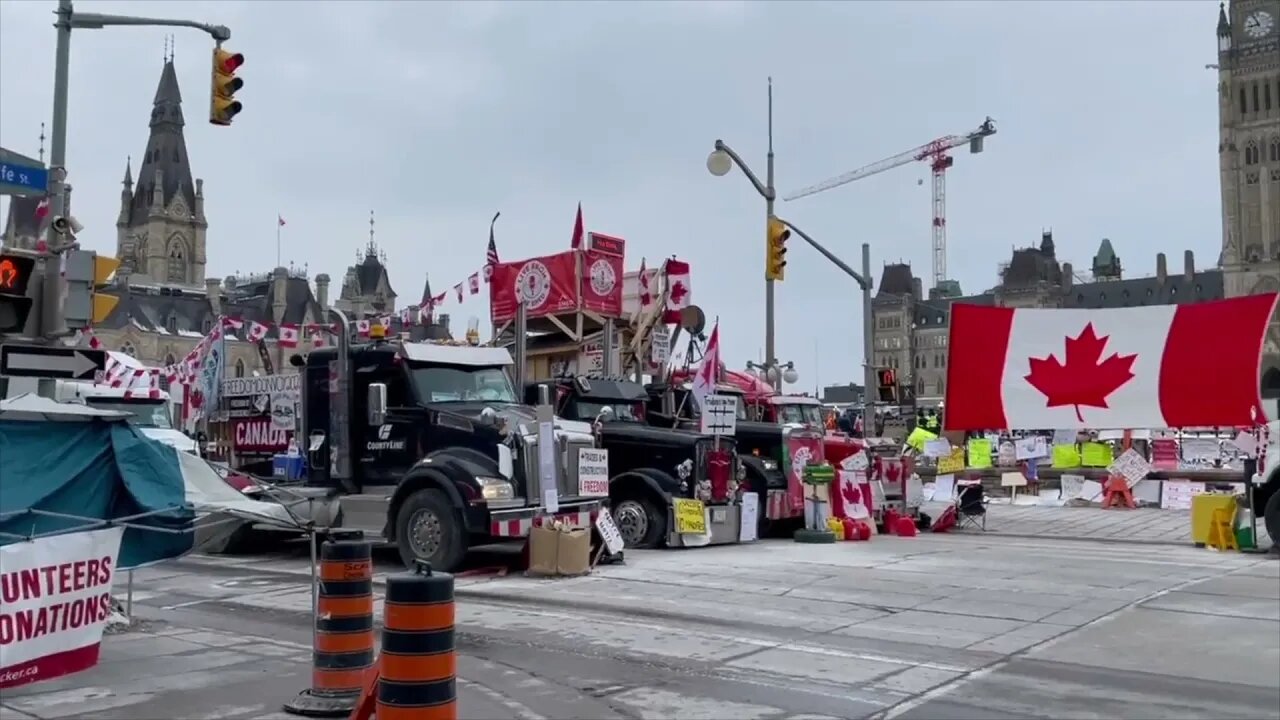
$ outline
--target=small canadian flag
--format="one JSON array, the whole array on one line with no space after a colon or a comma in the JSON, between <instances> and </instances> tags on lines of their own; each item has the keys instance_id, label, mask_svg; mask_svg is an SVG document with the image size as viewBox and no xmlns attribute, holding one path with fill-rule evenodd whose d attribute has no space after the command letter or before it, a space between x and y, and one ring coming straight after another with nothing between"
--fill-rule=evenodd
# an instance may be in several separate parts
<instances>
[{"instance_id":1,"label":"small canadian flag","mask_svg":"<svg viewBox=\"0 0 1280 720\"><path fill-rule=\"evenodd\" d=\"M641 310L646 310L653 304L653 298L650 284L650 280L646 266L646 260L642 259L638 275L639 295L639 299Z\"/></svg>"},{"instance_id":2,"label":"small canadian flag","mask_svg":"<svg viewBox=\"0 0 1280 720\"><path fill-rule=\"evenodd\" d=\"M299 333L298 326L294 324L282 324L278 329L279 344L283 347L292 348L297 347L299 340Z\"/></svg>"},{"instance_id":3,"label":"small canadian flag","mask_svg":"<svg viewBox=\"0 0 1280 720\"><path fill-rule=\"evenodd\" d=\"M266 335L269 329L267 325L251 321L246 335L246 339L251 342L257 342L263 339Z\"/></svg>"},{"instance_id":4,"label":"small canadian flag","mask_svg":"<svg viewBox=\"0 0 1280 720\"><path fill-rule=\"evenodd\" d=\"M460 283L454 286L454 290L456 294L459 303L463 302L463 285L464 284Z\"/></svg>"},{"instance_id":5,"label":"small canadian flag","mask_svg":"<svg viewBox=\"0 0 1280 720\"><path fill-rule=\"evenodd\" d=\"M358 335L362 337L367 337L370 333L371 322L367 319L357 320L356 326Z\"/></svg>"}]
</instances>

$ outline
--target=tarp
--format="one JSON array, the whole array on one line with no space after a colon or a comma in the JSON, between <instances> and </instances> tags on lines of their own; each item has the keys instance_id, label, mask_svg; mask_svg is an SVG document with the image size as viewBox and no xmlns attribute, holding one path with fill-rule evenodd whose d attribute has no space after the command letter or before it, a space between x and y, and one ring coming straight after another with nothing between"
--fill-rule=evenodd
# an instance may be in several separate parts
<instances>
[{"instance_id":1,"label":"tarp","mask_svg":"<svg viewBox=\"0 0 1280 720\"><path fill-rule=\"evenodd\" d=\"M175 451L180 465L185 487L186 499L199 514L224 514L266 525L278 526L283 529L302 529L296 521L280 503L255 500L248 497L227 483L208 462L194 455Z\"/></svg>"},{"instance_id":2,"label":"tarp","mask_svg":"<svg viewBox=\"0 0 1280 720\"><path fill-rule=\"evenodd\" d=\"M128 423L91 418L83 422L31 422L0 419L0 534L0 545L36 535L90 529L92 520L129 520L117 565L126 569L182 555L192 548L195 512L187 502L184 477L176 450L147 439ZM62 515L66 518L29 513L29 508ZM147 528L174 531L158 532Z\"/></svg>"}]
</instances>

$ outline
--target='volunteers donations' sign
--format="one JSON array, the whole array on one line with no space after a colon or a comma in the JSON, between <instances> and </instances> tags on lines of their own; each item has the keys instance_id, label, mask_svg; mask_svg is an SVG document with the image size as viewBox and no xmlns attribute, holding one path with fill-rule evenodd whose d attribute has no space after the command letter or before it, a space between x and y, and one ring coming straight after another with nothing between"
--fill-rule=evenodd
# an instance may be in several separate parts
<instances>
[{"instance_id":1,"label":"'volunteers donations' sign","mask_svg":"<svg viewBox=\"0 0 1280 720\"><path fill-rule=\"evenodd\" d=\"M95 531L72 533L0 546L0 689L50 679L84 670L97 665L103 629L111 611L111 590L124 528L109 528Z\"/></svg>"}]
</instances>

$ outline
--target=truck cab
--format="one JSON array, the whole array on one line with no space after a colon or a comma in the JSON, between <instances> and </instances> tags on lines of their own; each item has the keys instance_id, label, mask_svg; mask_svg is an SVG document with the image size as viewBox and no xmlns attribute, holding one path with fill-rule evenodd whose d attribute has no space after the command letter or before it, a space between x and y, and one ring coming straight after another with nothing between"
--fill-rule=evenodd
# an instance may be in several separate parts
<instances>
[{"instance_id":1,"label":"truck cab","mask_svg":"<svg viewBox=\"0 0 1280 720\"><path fill-rule=\"evenodd\" d=\"M627 547L650 548L671 543L673 498L697 499L708 505L732 504L740 497L740 485L745 479L745 468L736 455L734 438L717 439L688 428L650 426L646 421L648 393L643 385L626 379L578 375L534 383L526 386L526 400L535 401L544 386L548 387L558 416L591 424L603 448L609 451L609 497L612 514Z\"/></svg>"},{"instance_id":2,"label":"truck cab","mask_svg":"<svg viewBox=\"0 0 1280 720\"><path fill-rule=\"evenodd\" d=\"M345 363L339 356L345 343L292 358L303 374L301 447L307 457L306 486L334 498L329 526L363 530L368 537L395 544L407 566L422 560L443 571L456 569L471 546L527 536L535 521L554 501L557 519L588 528L599 508L599 498L580 496L578 478L579 450L597 447L590 424L554 419L557 467L554 479L541 476L538 448L538 423L534 408L522 404L507 375L513 359L505 349L446 342L375 342L347 345Z\"/></svg>"},{"instance_id":3,"label":"truck cab","mask_svg":"<svg viewBox=\"0 0 1280 720\"><path fill-rule=\"evenodd\" d=\"M743 464L747 489L757 493L761 502L759 515L761 536L771 529L771 522L803 520L803 487L800 476L804 464L823 462L822 430L804 425L794 424L786 425L750 419L744 394L734 385L720 384L716 390L717 394L734 396L739 400L735 433L736 449ZM668 383L655 383L648 386L650 401L648 417L650 423L662 427L698 428L700 413L689 382L672 381Z\"/></svg>"}]
</instances>

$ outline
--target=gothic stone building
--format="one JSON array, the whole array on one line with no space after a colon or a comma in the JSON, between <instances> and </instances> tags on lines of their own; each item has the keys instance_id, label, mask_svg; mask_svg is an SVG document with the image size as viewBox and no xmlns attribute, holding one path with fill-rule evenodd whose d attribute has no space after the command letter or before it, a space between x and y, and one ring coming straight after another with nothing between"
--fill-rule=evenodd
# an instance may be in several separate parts
<instances>
[{"instance_id":1,"label":"gothic stone building","mask_svg":"<svg viewBox=\"0 0 1280 720\"><path fill-rule=\"evenodd\" d=\"M1222 208L1222 263L1227 297L1280 290L1280 0L1236 0L1228 7L1220 6L1217 26L1219 83L1218 88L1220 131L1219 153ZM1274 318L1264 346L1263 391L1270 393L1280 389L1280 321Z\"/></svg>"},{"instance_id":2,"label":"gothic stone building","mask_svg":"<svg viewBox=\"0 0 1280 720\"><path fill-rule=\"evenodd\" d=\"M877 367L897 368L900 383L920 407L936 407L945 396L949 322L951 303L960 302L1022 308L1110 308L1157 304L1182 304L1224 298L1224 273L1217 269L1197 271L1192 251L1185 251L1182 270L1170 271L1165 254L1157 254L1154 276L1125 278L1120 260L1110 240L1103 239L1091 265L1091 276L1087 279L1069 264L1058 261L1051 231L1044 233L1038 246L1014 250L1009 262L1001 266L999 285L979 295L948 297L947 288L924 295L921 279L915 276L907 263L885 265L873 304L873 359Z\"/></svg>"}]
</instances>

